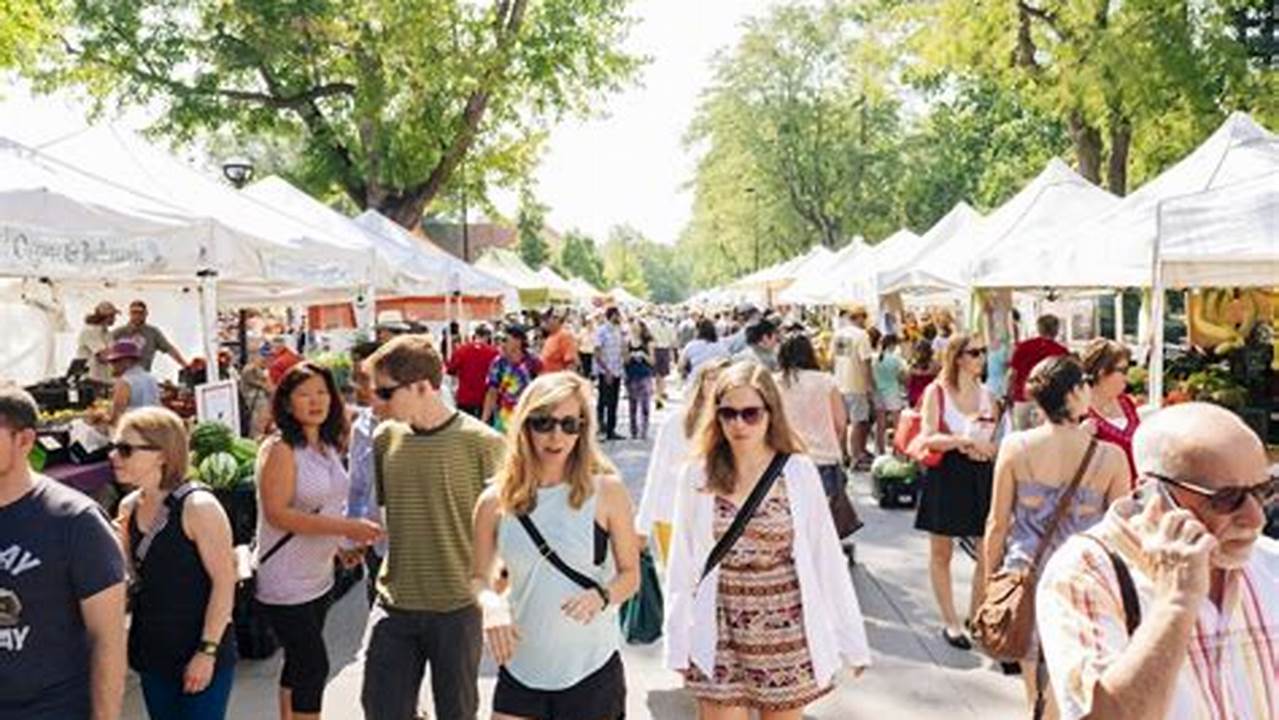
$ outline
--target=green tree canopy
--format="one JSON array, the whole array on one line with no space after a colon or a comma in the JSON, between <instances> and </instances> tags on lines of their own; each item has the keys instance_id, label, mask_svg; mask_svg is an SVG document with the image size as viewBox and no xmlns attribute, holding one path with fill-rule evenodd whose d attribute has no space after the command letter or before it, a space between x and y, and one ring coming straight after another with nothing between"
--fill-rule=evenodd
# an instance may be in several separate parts
<instances>
[{"instance_id":1,"label":"green tree canopy","mask_svg":"<svg viewBox=\"0 0 1279 720\"><path fill-rule=\"evenodd\" d=\"M647 298L649 293L639 255L640 247L647 241L639 231L628 225L619 225L611 229L609 238L603 248L604 278L609 287L621 286L638 298Z\"/></svg>"},{"instance_id":2,"label":"green tree canopy","mask_svg":"<svg viewBox=\"0 0 1279 720\"><path fill-rule=\"evenodd\" d=\"M129 104L161 104L166 110L159 129L182 139L219 128L246 137L265 135L281 137L300 147L300 158L289 177L323 198L338 190L360 208L375 208L409 228L449 188L465 160L467 183L480 196L488 180L510 185L529 174L548 123L567 113L586 114L603 94L630 80L641 60L619 49L632 23L625 0L249 0L240 2L76 0L67 3L69 29L26 69L46 88L81 85L99 97Z\"/></svg>"},{"instance_id":3,"label":"green tree canopy","mask_svg":"<svg viewBox=\"0 0 1279 720\"><path fill-rule=\"evenodd\" d=\"M594 240L581 231L575 229L568 231L565 235L559 258L558 268L568 276L582 278L597 289L605 289L604 264Z\"/></svg>"},{"instance_id":4,"label":"green tree canopy","mask_svg":"<svg viewBox=\"0 0 1279 720\"><path fill-rule=\"evenodd\" d=\"M550 250L544 237L545 227L545 219L548 208L542 204L529 191L523 191L521 195L516 224L518 235L518 251L524 262L534 269L539 269L549 260Z\"/></svg>"},{"instance_id":5,"label":"green tree canopy","mask_svg":"<svg viewBox=\"0 0 1279 720\"><path fill-rule=\"evenodd\" d=\"M1279 79L1272 62L1253 57L1238 29L1239 14L1259 10L1268 3L1257 0L1207 0L1191 3L1162 0L941 0L931 3L905 4L902 14L921 73L954 72L973 75L1004 88L1017 90L1027 103L1058 118L1068 128L1080 174L1120 195L1126 194L1132 176L1140 183L1200 142L1233 109L1244 109L1264 119L1279 119Z\"/></svg>"}]
</instances>

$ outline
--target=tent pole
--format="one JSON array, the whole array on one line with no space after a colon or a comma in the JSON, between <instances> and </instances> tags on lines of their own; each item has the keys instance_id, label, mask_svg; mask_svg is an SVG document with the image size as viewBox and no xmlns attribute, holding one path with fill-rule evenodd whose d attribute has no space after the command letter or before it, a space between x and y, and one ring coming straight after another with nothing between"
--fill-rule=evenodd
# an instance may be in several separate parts
<instances>
[{"instance_id":1,"label":"tent pole","mask_svg":"<svg viewBox=\"0 0 1279 720\"><path fill-rule=\"evenodd\" d=\"M1124 338L1124 293L1122 289L1116 293L1113 300L1115 331L1115 335L1114 339L1118 342L1122 343Z\"/></svg>"},{"instance_id":2,"label":"tent pole","mask_svg":"<svg viewBox=\"0 0 1279 720\"><path fill-rule=\"evenodd\" d=\"M199 290L201 333L206 362L207 382L216 382L222 379L218 362L219 342L217 291L217 270L203 270L198 273L199 281Z\"/></svg>"},{"instance_id":3,"label":"tent pole","mask_svg":"<svg viewBox=\"0 0 1279 720\"><path fill-rule=\"evenodd\" d=\"M1152 247L1152 287L1151 307L1152 335L1150 354L1148 391L1150 396L1149 401L1156 408L1163 407L1164 387L1164 339L1165 291L1160 254L1160 249L1162 234L1162 201L1156 211L1156 234Z\"/></svg>"}]
</instances>

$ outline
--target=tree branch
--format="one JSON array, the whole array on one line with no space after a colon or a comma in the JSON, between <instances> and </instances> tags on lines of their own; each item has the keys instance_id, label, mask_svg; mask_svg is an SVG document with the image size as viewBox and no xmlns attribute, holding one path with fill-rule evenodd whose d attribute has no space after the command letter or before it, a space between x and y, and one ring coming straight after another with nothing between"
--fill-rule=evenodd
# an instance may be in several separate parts
<instances>
[{"instance_id":1,"label":"tree branch","mask_svg":"<svg viewBox=\"0 0 1279 720\"><path fill-rule=\"evenodd\" d=\"M472 145L491 98L493 87L507 68L507 53L523 22L528 0L497 0L495 7L496 14L495 31L499 34L493 62L475 91L468 97L458 122L459 130L425 181L390 199L388 209L395 220L403 226L412 228L420 218L427 203L441 191L461 162Z\"/></svg>"}]
</instances>

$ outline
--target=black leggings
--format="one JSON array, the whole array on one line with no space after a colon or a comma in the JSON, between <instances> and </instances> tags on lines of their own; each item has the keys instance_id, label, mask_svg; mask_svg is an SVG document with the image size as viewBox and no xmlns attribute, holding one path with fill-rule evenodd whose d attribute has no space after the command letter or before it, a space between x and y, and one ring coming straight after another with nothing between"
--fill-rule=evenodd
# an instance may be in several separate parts
<instances>
[{"instance_id":1,"label":"black leggings","mask_svg":"<svg viewBox=\"0 0 1279 720\"><path fill-rule=\"evenodd\" d=\"M291 704L293 712L314 714L321 712L322 698L329 671L329 662L323 636L324 623L330 602L327 594L312 601L298 605L262 605L272 628L284 651L284 661L280 682L281 687L291 690Z\"/></svg>"}]
</instances>

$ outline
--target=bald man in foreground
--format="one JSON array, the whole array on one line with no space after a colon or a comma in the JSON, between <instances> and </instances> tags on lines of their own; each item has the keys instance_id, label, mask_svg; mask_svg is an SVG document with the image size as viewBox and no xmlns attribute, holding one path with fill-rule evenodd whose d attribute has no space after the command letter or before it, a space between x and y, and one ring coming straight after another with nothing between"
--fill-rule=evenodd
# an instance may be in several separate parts
<instances>
[{"instance_id":1,"label":"bald man in foreground","mask_svg":"<svg viewBox=\"0 0 1279 720\"><path fill-rule=\"evenodd\" d=\"M1217 406L1193 403L1164 409L1144 421L1134 439L1135 463L1144 483L1132 498L1115 503L1095 527L1070 539L1046 565L1036 595L1038 626L1049 677L1061 717L1134 720L1203 719L1261 720L1279 718L1279 543L1261 536L1265 504L1275 500L1275 481L1267 476L1267 460L1262 442L1236 415ZM1119 580L1126 569L1130 582Z\"/></svg>"}]
</instances>

